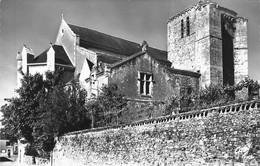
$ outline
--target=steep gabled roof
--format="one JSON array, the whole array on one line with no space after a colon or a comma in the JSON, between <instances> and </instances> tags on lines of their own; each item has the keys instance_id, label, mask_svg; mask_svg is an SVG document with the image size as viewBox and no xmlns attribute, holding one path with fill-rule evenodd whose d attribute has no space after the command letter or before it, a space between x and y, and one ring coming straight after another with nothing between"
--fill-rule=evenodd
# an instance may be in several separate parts
<instances>
[{"instance_id":1,"label":"steep gabled roof","mask_svg":"<svg viewBox=\"0 0 260 166\"><path fill-rule=\"evenodd\" d=\"M96 48L104 50L109 51L123 55L130 56L136 53L141 51L141 49L140 44L123 39L109 35L93 30L69 24L68 24L72 31L76 34L80 36L80 46L86 48ZM167 53L168 52L157 49L150 47L149 47L148 51L151 56L158 60L163 61L169 62L167 59Z\"/></svg>"},{"instance_id":2,"label":"steep gabled roof","mask_svg":"<svg viewBox=\"0 0 260 166\"><path fill-rule=\"evenodd\" d=\"M62 46L56 45L54 45L52 46L55 52L55 63L67 65L73 66L67 54Z\"/></svg>"},{"instance_id":3,"label":"steep gabled roof","mask_svg":"<svg viewBox=\"0 0 260 166\"><path fill-rule=\"evenodd\" d=\"M80 46L85 47L83 48L95 47L107 50L113 52L125 55L130 55L139 51L140 51L139 44L129 41L119 38L102 33L97 31L86 28L81 27L69 24L69 26L74 33L80 36Z\"/></svg>"},{"instance_id":4,"label":"steep gabled roof","mask_svg":"<svg viewBox=\"0 0 260 166\"><path fill-rule=\"evenodd\" d=\"M145 54L145 52L144 51L140 51L136 53L131 56L128 57L120 61L115 63L110 66L112 68L114 68L123 64L141 55Z\"/></svg>"},{"instance_id":5,"label":"steep gabled roof","mask_svg":"<svg viewBox=\"0 0 260 166\"><path fill-rule=\"evenodd\" d=\"M112 64L121 60L122 60L122 58L112 57L114 56L109 56L106 54L101 53L97 53L98 56L97 57L98 61L101 61L108 64Z\"/></svg>"},{"instance_id":6,"label":"steep gabled roof","mask_svg":"<svg viewBox=\"0 0 260 166\"><path fill-rule=\"evenodd\" d=\"M29 63L46 63L47 61L47 53L50 48L49 48L43 52L39 55L33 59L34 60Z\"/></svg>"},{"instance_id":7,"label":"steep gabled roof","mask_svg":"<svg viewBox=\"0 0 260 166\"><path fill-rule=\"evenodd\" d=\"M52 45L53 50L54 48L55 54L55 63L61 64L64 65L68 65L73 66L65 51L63 47L58 45ZM39 55L33 59L33 61L29 63L46 63L47 61L47 52L48 52L50 48L47 49Z\"/></svg>"}]
</instances>

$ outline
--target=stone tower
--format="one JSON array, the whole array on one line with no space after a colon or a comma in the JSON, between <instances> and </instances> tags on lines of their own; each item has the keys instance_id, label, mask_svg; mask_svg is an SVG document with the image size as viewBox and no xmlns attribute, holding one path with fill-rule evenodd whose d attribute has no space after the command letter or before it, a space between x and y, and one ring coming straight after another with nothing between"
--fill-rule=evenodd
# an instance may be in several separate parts
<instances>
[{"instance_id":1,"label":"stone tower","mask_svg":"<svg viewBox=\"0 0 260 166\"><path fill-rule=\"evenodd\" d=\"M220 6L216 3L208 0L200 1L198 3L187 8L181 12L173 16L168 22L168 37L167 41L168 47L168 60L172 62L172 67L182 69L189 70L201 73L200 86L203 87L210 84L233 85L248 75L248 67L247 63L248 59L247 38L247 20L242 18L238 17L236 12Z\"/></svg>"}]
</instances>

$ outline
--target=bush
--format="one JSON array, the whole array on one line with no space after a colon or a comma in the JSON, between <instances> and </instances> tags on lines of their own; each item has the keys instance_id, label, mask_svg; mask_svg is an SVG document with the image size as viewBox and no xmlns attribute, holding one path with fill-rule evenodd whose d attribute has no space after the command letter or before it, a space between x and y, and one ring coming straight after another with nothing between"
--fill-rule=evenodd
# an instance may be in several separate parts
<instances>
[{"instance_id":1,"label":"bush","mask_svg":"<svg viewBox=\"0 0 260 166\"><path fill-rule=\"evenodd\" d=\"M180 113L195 110L226 105L235 103L243 101L240 99L236 99L235 96L235 92L239 92L240 91L244 88L248 88L249 93L249 97L248 100L250 100L254 99L253 95L258 91L260 86L259 86L258 82L251 80L253 79L245 78L245 80L240 81L237 85L231 86L225 86L225 87L218 85L210 85L201 90L197 93L191 92L193 93L183 93L181 96L175 97L170 98L166 103L165 111L165 115L170 115L174 113Z\"/></svg>"}]
</instances>

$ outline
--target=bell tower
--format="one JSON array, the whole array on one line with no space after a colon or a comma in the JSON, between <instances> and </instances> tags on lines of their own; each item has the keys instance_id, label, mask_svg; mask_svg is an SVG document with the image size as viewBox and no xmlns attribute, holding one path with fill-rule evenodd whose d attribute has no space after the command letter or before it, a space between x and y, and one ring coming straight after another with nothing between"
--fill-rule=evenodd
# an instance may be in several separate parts
<instances>
[{"instance_id":1,"label":"bell tower","mask_svg":"<svg viewBox=\"0 0 260 166\"><path fill-rule=\"evenodd\" d=\"M229 9L222 7L218 4L209 0L204 0L197 3L190 7L189 7L170 18L167 25L168 31L167 37L168 55L168 60L172 62L172 67L179 69L190 70L194 72L198 72L201 74L200 83L200 87L204 87L212 84L229 85L233 85L248 75L248 68L247 61L248 57L247 50L247 26L246 21L238 17L237 18L237 13Z\"/></svg>"}]
</instances>

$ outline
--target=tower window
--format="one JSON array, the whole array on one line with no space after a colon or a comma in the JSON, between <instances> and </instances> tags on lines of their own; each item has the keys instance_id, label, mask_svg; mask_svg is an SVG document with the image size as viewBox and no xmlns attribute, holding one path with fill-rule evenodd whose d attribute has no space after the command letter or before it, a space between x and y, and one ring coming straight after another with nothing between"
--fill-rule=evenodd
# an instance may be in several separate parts
<instances>
[{"instance_id":1,"label":"tower window","mask_svg":"<svg viewBox=\"0 0 260 166\"><path fill-rule=\"evenodd\" d=\"M181 38L185 37L184 36L184 22L185 21L181 20Z\"/></svg>"},{"instance_id":2,"label":"tower window","mask_svg":"<svg viewBox=\"0 0 260 166\"><path fill-rule=\"evenodd\" d=\"M139 73L139 86L140 94L143 95L151 95L152 87L152 74L144 73Z\"/></svg>"},{"instance_id":3,"label":"tower window","mask_svg":"<svg viewBox=\"0 0 260 166\"><path fill-rule=\"evenodd\" d=\"M186 31L188 37L190 34L190 20L188 16L186 19Z\"/></svg>"}]
</instances>

